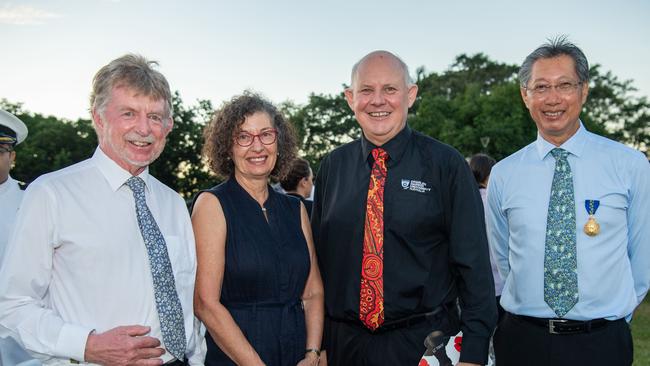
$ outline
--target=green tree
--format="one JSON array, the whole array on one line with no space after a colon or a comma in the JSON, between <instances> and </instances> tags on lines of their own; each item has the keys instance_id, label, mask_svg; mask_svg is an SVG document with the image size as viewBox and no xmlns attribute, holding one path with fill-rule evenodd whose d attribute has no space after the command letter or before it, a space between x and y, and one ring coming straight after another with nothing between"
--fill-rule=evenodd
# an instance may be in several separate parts
<instances>
[{"instance_id":1,"label":"green tree","mask_svg":"<svg viewBox=\"0 0 650 366\"><path fill-rule=\"evenodd\" d=\"M97 144L96 136L90 121L83 119L72 121L59 119L53 116L44 116L40 114L25 111L20 103L12 103L4 99L0 101L0 107L14 114L25 123L28 128L28 138L16 148L17 157L15 166L12 170L12 176L17 179L29 183L41 175L68 166L91 156Z\"/></svg>"},{"instance_id":2,"label":"green tree","mask_svg":"<svg viewBox=\"0 0 650 366\"><path fill-rule=\"evenodd\" d=\"M301 155L310 162L313 170L317 171L322 157L336 147L359 137L360 129L351 112L342 92L336 95L310 94L307 104L303 106L297 106L292 103L285 103L280 107L293 125L297 133L301 149Z\"/></svg>"},{"instance_id":3,"label":"green tree","mask_svg":"<svg viewBox=\"0 0 650 366\"><path fill-rule=\"evenodd\" d=\"M610 71L602 73L600 65L595 64L590 70L590 92L582 116L585 123L589 129L596 133L603 134L613 139L627 144L639 150L647 153L650 145L650 104L646 97L639 97L632 94L638 90L633 85L633 80L622 81Z\"/></svg>"},{"instance_id":4,"label":"green tree","mask_svg":"<svg viewBox=\"0 0 650 366\"><path fill-rule=\"evenodd\" d=\"M501 158L510 154L533 139L535 135L534 124L529 123L529 117L519 95L519 90L516 80L517 66L492 61L484 54L480 53L472 56L460 55L448 70L439 74L434 72L427 75L422 68L417 70L419 95L411 111L410 124L416 129L443 142L450 144L467 156L477 152L485 152L497 158ZM489 142L485 147L481 144L482 139Z\"/></svg>"}]
</instances>

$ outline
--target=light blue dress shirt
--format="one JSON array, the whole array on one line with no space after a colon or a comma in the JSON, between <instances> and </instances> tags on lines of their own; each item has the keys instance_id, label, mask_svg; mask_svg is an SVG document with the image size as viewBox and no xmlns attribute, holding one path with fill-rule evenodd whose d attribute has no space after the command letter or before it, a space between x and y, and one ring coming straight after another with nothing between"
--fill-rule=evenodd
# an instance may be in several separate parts
<instances>
[{"instance_id":1,"label":"light blue dress shirt","mask_svg":"<svg viewBox=\"0 0 650 366\"><path fill-rule=\"evenodd\" d=\"M578 131L560 147L570 152L568 159L573 173L576 213L578 285L579 301L564 317L568 319L583 320L602 318L613 320L629 316L646 295L650 282L650 165L643 154L624 145L588 132L581 123ZM505 280L501 303L505 310L514 314L545 318L557 317L544 300L544 256L547 213L555 162L550 152L555 146L538 135L537 140L495 165L492 170L488 187L487 225L489 243L501 275ZM600 205L594 216L600 227L600 234L592 237L585 235L583 228L589 217L585 207L585 200L600 200Z\"/></svg>"}]
</instances>

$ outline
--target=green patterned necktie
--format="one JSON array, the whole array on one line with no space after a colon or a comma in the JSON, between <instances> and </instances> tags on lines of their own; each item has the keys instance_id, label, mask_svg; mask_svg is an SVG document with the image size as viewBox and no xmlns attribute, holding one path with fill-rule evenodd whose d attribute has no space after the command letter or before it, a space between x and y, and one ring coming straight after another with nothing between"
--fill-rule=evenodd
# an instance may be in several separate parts
<instances>
[{"instance_id":1,"label":"green patterned necktie","mask_svg":"<svg viewBox=\"0 0 650 366\"><path fill-rule=\"evenodd\" d=\"M573 179L571 168L567 159L568 151L555 147L551 152L556 161L548 210L546 233L544 268L544 300L559 317L563 317L578 302L578 294L575 205Z\"/></svg>"}]
</instances>

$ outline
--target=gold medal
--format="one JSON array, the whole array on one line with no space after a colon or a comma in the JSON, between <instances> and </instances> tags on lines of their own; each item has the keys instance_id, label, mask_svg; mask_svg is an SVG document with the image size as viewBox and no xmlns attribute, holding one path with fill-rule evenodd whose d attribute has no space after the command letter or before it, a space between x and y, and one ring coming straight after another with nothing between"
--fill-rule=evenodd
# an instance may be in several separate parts
<instances>
[{"instance_id":1,"label":"gold medal","mask_svg":"<svg viewBox=\"0 0 650 366\"><path fill-rule=\"evenodd\" d=\"M599 206L600 202L599 200L585 200L585 208L589 217L588 218L587 222L584 226L583 230L585 234L591 237L598 235L600 232L600 226L596 220L594 216Z\"/></svg>"},{"instance_id":2,"label":"gold medal","mask_svg":"<svg viewBox=\"0 0 650 366\"><path fill-rule=\"evenodd\" d=\"M600 231L600 226L596 220L595 219L593 215L589 215L589 218L587 222L584 226L584 232L589 236L593 236L591 237L598 235Z\"/></svg>"}]
</instances>

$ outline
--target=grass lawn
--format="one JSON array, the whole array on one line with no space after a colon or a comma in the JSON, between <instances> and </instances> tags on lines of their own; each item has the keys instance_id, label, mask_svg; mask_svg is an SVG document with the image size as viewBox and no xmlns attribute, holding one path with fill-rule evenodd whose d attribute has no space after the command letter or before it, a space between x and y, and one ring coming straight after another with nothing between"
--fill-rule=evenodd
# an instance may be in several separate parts
<instances>
[{"instance_id":1,"label":"grass lawn","mask_svg":"<svg viewBox=\"0 0 650 366\"><path fill-rule=\"evenodd\" d=\"M634 342L634 360L635 358L634 366L650 366L650 298L646 297L644 301L636 310L631 324Z\"/></svg>"}]
</instances>

